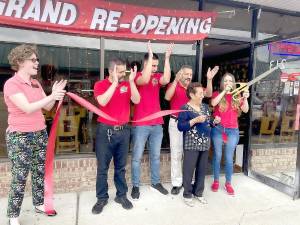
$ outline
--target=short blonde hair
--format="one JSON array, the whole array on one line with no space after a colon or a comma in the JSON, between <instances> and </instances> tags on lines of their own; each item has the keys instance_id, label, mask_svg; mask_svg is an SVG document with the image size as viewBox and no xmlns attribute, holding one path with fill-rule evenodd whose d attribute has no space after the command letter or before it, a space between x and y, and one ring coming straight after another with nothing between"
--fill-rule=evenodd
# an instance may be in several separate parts
<instances>
[{"instance_id":1,"label":"short blonde hair","mask_svg":"<svg viewBox=\"0 0 300 225\"><path fill-rule=\"evenodd\" d=\"M34 54L38 57L38 54L37 47L33 45L23 44L16 47L11 50L8 56L8 60L10 65L13 70L18 71L19 69L19 64L23 62L27 59L29 59L30 56Z\"/></svg>"}]
</instances>

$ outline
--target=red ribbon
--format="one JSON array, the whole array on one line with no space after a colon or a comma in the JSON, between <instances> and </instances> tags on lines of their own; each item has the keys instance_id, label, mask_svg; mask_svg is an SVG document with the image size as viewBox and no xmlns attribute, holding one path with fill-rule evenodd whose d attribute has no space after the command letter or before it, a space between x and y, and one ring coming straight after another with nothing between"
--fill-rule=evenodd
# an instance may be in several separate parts
<instances>
[{"instance_id":1,"label":"red ribbon","mask_svg":"<svg viewBox=\"0 0 300 225\"><path fill-rule=\"evenodd\" d=\"M60 101L57 108L56 113L53 120L48 140L46 156L45 169L45 176L44 180L45 186L45 193L44 197L45 211L48 214L54 212L53 201L53 169L54 155L56 135L57 127L59 120L60 112L62 101ZM80 105L91 111L99 116L112 121L118 121L103 112L98 108L89 102L73 93L67 92L66 94ZM141 122L150 120L175 113L181 112L187 110L165 110L150 115L143 118L139 120L133 121L131 122Z\"/></svg>"}]
</instances>

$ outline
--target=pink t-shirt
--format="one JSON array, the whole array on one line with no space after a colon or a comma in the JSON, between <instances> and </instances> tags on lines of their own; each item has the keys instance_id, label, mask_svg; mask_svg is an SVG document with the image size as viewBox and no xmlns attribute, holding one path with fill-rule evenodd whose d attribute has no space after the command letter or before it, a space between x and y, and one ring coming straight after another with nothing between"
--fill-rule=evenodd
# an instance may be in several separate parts
<instances>
[{"instance_id":1,"label":"pink t-shirt","mask_svg":"<svg viewBox=\"0 0 300 225\"><path fill-rule=\"evenodd\" d=\"M227 109L223 112L221 112L218 105L214 107L214 116L218 116L221 118L221 122L220 123L223 127L228 128L238 128L238 111L232 107L232 95L230 94L226 94L225 97L227 104ZM212 99L213 99L219 95L219 92L214 92L212 95Z\"/></svg>"},{"instance_id":2,"label":"pink t-shirt","mask_svg":"<svg viewBox=\"0 0 300 225\"><path fill-rule=\"evenodd\" d=\"M118 122L111 121L106 119L102 117L98 117L97 121L108 125L121 125L127 123L128 123L130 115L130 104L131 92L129 82L125 81L124 81L120 83L119 83L113 95L108 103L104 107L100 105L99 106L100 110L107 114L118 121ZM108 78L101 81L96 82L94 86L94 97L96 98L100 95L104 93L111 85L113 83L111 83L108 79Z\"/></svg>"},{"instance_id":3,"label":"pink t-shirt","mask_svg":"<svg viewBox=\"0 0 300 225\"><path fill-rule=\"evenodd\" d=\"M25 113L20 109L11 101L9 97L15 94L19 93L23 93L27 99L29 103L32 103L40 100L44 98L44 92L39 82L35 79L31 79L31 84L24 80L16 73L13 77L7 80L4 86L4 99L7 106L8 112L8 126L7 130L11 131L11 132L15 131L22 132L33 132L45 129L46 128L45 121L42 111L40 110L30 113Z\"/></svg>"},{"instance_id":4,"label":"pink t-shirt","mask_svg":"<svg viewBox=\"0 0 300 225\"><path fill-rule=\"evenodd\" d=\"M161 110L160 105L160 99L159 95L160 89L161 86L159 81L162 75L161 73L156 73L151 76L149 83L144 85L137 85L137 87L141 97L140 103L135 105L134 110L133 121L138 120L149 115L157 112ZM156 125L163 124L163 119L164 118L160 117L159 118L148 121L142 122L133 122L134 127L135 126L139 126ZM141 76L142 76L142 72L139 72L136 77L136 79Z\"/></svg>"},{"instance_id":5,"label":"pink t-shirt","mask_svg":"<svg viewBox=\"0 0 300 225\"><path fill-rule=\"evenodd\" d=\"M189 101L189 100L186 93L186 88L182 86L180 82L178 82L176 86L174 94L170 101L170 106L171 110L178 110L185 104ZM171 115L178 116L178 113L175 113ZM168 87L169 89L172 84L169 84Z\"/></svg>"}]
</instances>

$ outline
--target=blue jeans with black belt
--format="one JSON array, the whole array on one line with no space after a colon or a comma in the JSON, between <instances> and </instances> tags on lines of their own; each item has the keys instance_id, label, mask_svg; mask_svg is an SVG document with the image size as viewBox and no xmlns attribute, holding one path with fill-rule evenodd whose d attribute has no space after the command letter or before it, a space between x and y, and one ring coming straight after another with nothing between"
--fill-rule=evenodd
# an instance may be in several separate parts
<instances>
[{"instance_id":1,"label":"blue jeans with black belt","mask_svg":"<svg viewBox=\"0 0 300 225\"><path fill-rule=\"evenodd\" d=\"M233 173L233 155L236 147L239 141L239 129L237 128L225 128L219 125L213 128L212 127L211 135L213 146L213 166L214 180L219 180L220 168L220 164L222 156L222 148L223 144L222 132L225 132L227 136L227 143L224 143L225 145L225 151L224 149L225 157L225 172L226 182L231 182L231 178Z\"/></svg>"},{"instance_id":2,"label":"blue jeans with black belt","mask_svg":"<svg viewBox=\"0 0 300 225\"><path fill-rule=\"evenodd\" d=\"M128 189L125 177L126 169L127 157L129 148L130 134L130 128L128 125L120 127L109 126L101 123L98 123L97 127L95 148L97 160L97 170L96 191L96 195L99 200L107 200L109 197L108 193L108 189L107 176L110 163L113 158L114 164L114 180L115 186L117 190L116 195L118 197L122 197L126 196Z\"/></svg>"}]
</instances>

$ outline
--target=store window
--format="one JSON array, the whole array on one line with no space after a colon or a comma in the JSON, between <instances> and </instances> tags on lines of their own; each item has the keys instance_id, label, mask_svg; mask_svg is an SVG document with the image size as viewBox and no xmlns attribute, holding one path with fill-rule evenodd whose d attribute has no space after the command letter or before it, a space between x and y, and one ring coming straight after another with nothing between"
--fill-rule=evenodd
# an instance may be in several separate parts
<instances>
[{"instance_id":1,"label":"store window","mask_svg":"<svg viewBox=\"0 0 300 225\"><path fill-rule=\"evenodd\" d=\"M116 43L119 45L119 49L122 49L122 43L126 43L127 48L132 51L114 50L105 50L105 71L107 71L110 58L118 57L126 61L127 65L127 69L134 65L137 65L140 72L143 68L143 59L145 54L147 50L147 46L146 42L135 42L134 48L130 48L130 42L122 41ZM195 61L196 59L195 54L195 50L193 50L192 44L182 44L180 45L175 45L173 53L170 58L171 74L171 83L174 79L175 75L182 65L189 65L195 68ZM158 54L159 60L158 72L163 73L164 67L164 61L165 51L167 47L168 43L151 43L154 52ZM169 140L168 125L169 121L169 117L165 115L163 128L164 132L162 143L162 151L170 151ZM164 99L166 88L166 86L160 89L160 101L161 109L164 110L170 109L169 102ZM108 46L110 46L109 40L105 40ZM131 114L133 114L133 105L131 108ZM189 53L186 55L181 55L185 53ZM191 51L187 51L188 48Z\"/></svg>"},{"instance_id":2,"label":"store window","mask_svg":"<svg viewBox=\"0 0 300 225\"><path fill-rule=\"evenodd\" d=\"M269 38L278 36L282 36L284 38L285 35L287 35L295 33L299 31L300 17L287 15L276 13L271 12L261 11L260 15L258 19L258 27L259 31L258 38L259 40L263 40Z\"/></svg>"},{"instance_id":3,"label":"store window","mask_svg":"<svg viewBox=\"0 0 300 225\"><path fill-rule=\"evenodd\" d=\"M76 94L96 105L93 95L93 88L94 84L100 77L100 53L98 49L88 49L71 47L38 45L38 49L40 61L40 69L37 78L42 85L47 95L51 93L51 87L56 80L64 79L68 79L67 90ZM74 102L69 98L65 96L62 107L60 119L57 132L56 145L56 154L90 153L94 151L95 127L96 123L96 116ZM6 80L12 76L13 72L8 64L7 56L11 49L19 44L0 42L1 54L0 58L1 94L0 105L1 103L1 123L0 132L4 134L7 126L7 112L3 97L3 86ZM43 111L45 117L48 133L50 130L55 112L56 106L50 112ZM0 157L7 157L6 148L4 136L2 135L0 141Z\"/></svg>"},{"instance_id":4,"label":"store window","mask_svg":"<svg viewBox=\"0 0 300 225\"><path fill-rule=\"evenodd\" d=\"M217 19L213 26L211 34L224 35L245 38L251 38L251 26L252 10L245 8L238 8L233 6L221 5L223 4L205 2L203 11L213 11L218 13Z\"/></svg>"},{"instance_id":5,"label":"store window","mask_svg":"<svg viewBox=\"0 0 300 225\"><path fill-rule=\"evenodd\" d=\"M252 119L251 156L251 170L255 172L290 186L295 185L296 158L297 154L298 136L295 128L296 122L296 107L299 94L300 75L299 70L300 57L298 49L300 49L300 43L296 40L290 40L272 43L258 47L255 52L256 56L256 68L255 75L256 77L269 69L270 65L274 66L279 62L280 68L273 72L268 76L253 86L252 99Z\"/></svg>"}]
</instances>

